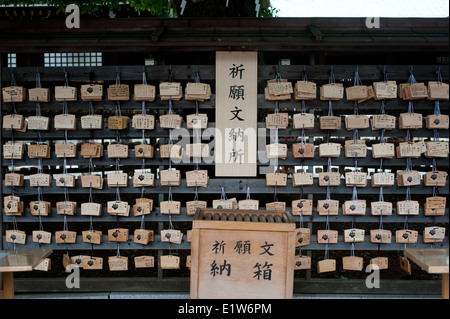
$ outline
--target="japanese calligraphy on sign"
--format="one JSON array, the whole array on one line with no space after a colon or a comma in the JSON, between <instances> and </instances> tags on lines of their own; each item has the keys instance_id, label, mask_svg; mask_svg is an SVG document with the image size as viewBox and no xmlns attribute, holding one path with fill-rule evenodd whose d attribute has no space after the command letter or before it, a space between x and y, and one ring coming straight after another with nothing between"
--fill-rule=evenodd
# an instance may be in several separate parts
<instances>
[{"instance_id":1,"label":"japanese calligraphy on sign","mask_svg":"<svg viewBox=\"0 0 450 319\"><path fill-rule=\"evenodd\" d=\"M216 121L215 154L216 176L256 176L257 142L257 52L216 52Z\"/></svg>"}]
</instances>

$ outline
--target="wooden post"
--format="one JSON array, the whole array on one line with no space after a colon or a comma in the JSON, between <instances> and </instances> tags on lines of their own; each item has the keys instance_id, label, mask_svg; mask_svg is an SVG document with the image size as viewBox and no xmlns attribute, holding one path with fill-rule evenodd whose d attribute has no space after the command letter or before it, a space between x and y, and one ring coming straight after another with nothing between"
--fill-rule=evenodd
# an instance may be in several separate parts
<instances>
[{"instance_id":1,"label":"wooden post","mask_svg":"<svg viewBox=\"0 0 450 319\"><path fill-rule=\"evenodd\" d=\"M447 272L446 274L442 274L442 299L449 299L449 275Z\"/></svg>"},{"instance_id":2,"label":"wooden post","mask_svg":"<svg viewBox=\"0 0 450 319\"><path fill-rule=\"evenodd\" d=\"M9 299L13 299L14 297L14 285L13 272L4 272L2 277L3 279L3 288L0 292L0 298Z\"/></svg>"}]
</instances>

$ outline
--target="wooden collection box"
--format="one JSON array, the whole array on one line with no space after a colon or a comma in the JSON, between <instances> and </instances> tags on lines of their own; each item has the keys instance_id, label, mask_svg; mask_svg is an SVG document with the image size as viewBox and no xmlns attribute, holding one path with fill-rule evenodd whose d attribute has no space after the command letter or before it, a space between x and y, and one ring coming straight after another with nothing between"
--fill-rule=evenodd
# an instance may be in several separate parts
<instances>
[{"instance_id":1,"label":"wooden collection box","mask_svg":"<svg viewBox=\"0 0 450 319\"><path fill-rule=\"evenodd\" d=\"M246 298L278 298L291 299L293 294L293 281L295 258L296 229L294 220L290 214L280 211L238 210L200 209L194 214L191 236L191 278L190 297L194 299L208 298L212 299L221 298L241 299Z\"/></svg>"}]
</instances>

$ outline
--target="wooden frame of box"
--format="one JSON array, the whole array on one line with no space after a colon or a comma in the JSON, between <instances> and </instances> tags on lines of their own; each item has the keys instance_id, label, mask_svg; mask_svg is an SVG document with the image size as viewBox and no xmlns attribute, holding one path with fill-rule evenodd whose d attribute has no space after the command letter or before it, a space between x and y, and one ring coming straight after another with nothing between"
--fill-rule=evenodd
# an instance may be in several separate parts
<instances>
[{"instance_id":1,"label":"wooden frame of box","mask_svg":"<svg viewBox=\"0 0 450 319\"><path fill-rule=\"evenodd\" d=\"M191 237L191 266L190 297L194 299L209 298L282 298L291 299L293 292L293 281L295 254L296 225L292 217L289 213L278 211L207 209L199 209L194 216ZM251 248L251 254L244 253L246 248Z\"/></svg>"}]
</instances>

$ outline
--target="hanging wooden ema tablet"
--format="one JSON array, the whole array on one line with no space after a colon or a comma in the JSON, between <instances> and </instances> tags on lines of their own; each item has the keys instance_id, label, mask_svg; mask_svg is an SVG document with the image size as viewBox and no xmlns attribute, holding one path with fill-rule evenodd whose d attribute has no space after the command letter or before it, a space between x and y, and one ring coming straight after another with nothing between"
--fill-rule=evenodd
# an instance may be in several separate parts
<instances>
[{"instance_id":1,"label":"hanging wooden ema tablet","mask_svg":"<svg viewBox=\"0 0 450 319\"><path fill-rule=\"evenodd\" d=\"M49 126L50 122L48 117L42 116L29 116L27 119L28 126L26 127L30 130L42 130L46 131L49 130Z\"/></svg>"},{"instance_id":2,"label":"hanging wooden ema tablet","mask_svg":"<svg viewBox=\"0 0 450 319\"><path fill-rule=\"evenodd\" d=\"M379 143L375 144L372 144L372 157L375 158L393 158L395 155L395 147L393 143Z\"/></svg>"},{"instance_id":3,"label":"hanging wooden ema tablet","mask_svg":"<svg viewBox=\"0 0 450 319\"><path fill-rule=\"evenodd\" d=\"M125 84L110 84L107 90L108 99L112 101L128 101L129 99L129 85Z\"/></svg>"},{"instance_id":4,"label":"hanging wooden ema tablet","mask_svg":"<svg viewBox=\"0 0 450 319\"><path fill-rule=\"evenodd\" d=\"M345 143L345 157L354 158L363 158L367 156L367 147L365 144L365 140L358 140L355 144L353 140L346 140Z\"/></svg>"},{"instance_id":5,"label":"hanging wooden ema tablet","mask_svg":"<svg viewBox=\"0 0 450 319\"><path fill-rule=\"evenodd\" d=\"M310 244L311 230L310 228L300 228L296 229L296 241L295 245L296 247L300 247L305 246Z\"/></svg>"},{"instance_id":6,"label":"hanging wooden ema tablet","mask_svg":"<svg viewBox=\"0 0 450 319\"><path fill-rule=\"evenodd\" d=\"M392 215L392 211L393 205L391 202L378 201L376 202L371 202L371 215L377 215L375 216L384 215Z\"/></svg>"},{"instance_id":7,"label":"hanging wooden ema tablet","mask_svg":"<svg viewBox=\"0 0 450 319\"><path fill-rule=\"evenodd\" d=\"M4 179L5 177L4 182L5 186L23 186L24 182L24 174L12 173L6 173Z\"/></svg>"},{"instance_id":8,"label":"hanging wooden ema tablet","mask_svg":"<svg viewBox=\"0 0 450 319\"><path fill-rule=\"evenodd\" d=\"M135 229L134 234L134 242L137 243L145 245L147 245L149 242L154 240L154 235L153 230L141 229Z\"/></svg>"},{"instance_id":9,"label":"hanging wooden ema tablet","mask_svg":"<svg viewBox=\"0 0 450 319\"><path fill-rule=\"evenodd\" d=\"M180 115L176 114L165 114L167 115L162 115L159 117L160 125L161 128L176 129L180 129L182 125L183 121L183 119Z\"/></svg>"},{"instance_id":10,"label":"hanging wooden ema tablet","mask_svg":"<svg viewBox=\"0 0 450 319\"><path fill-rule=\"evenodd\" d=\"M155 100L156 94L156 90L154 85L144 84L135 84L134 87L134 100L137 101L147 101L152 102Z\"/></svg>"},{"instance_id":11,"label":"hanging wooden ema tablet","mask_svg":"<svg viewBox=\"0 0 450 319\"><path fill-rule=\"evenodd\" d=\"M153 158L154 156L154 148L152 145L146 144L137 144L139 145L135 145L135 156L139 158Z\"/></svg>"},{"instance_id":12,"label":"hanging wooden ema tablet","mask_svg":"<svg viewBox=\"0 0 450 319\"><path fill-rule=\"evenodd\" d=\"M140 216L150 214L153 209L153 201L152 199L142 198L137 198L136 201L136 203L133 207L134 216Z\"/></svg>"},{"instance_id":13,"label":"hanging wooden ema tablet","mask_svg":"<svg viewBox=\"0 0 450 319\"><path fill-rule=\"evenodd\" d=\"M128 185L128 175L127 173L111 172L107 174L107 177L108 187L127 187Z\"/></svg>"},{"instance_id":14,"label":"hanging wooden ema tablet","mask_svg":"<svg viewBox=\"0 0 450 319\"><path fill-rule=\"evenodd\" d=\"M99 158L103 156L103 144L95 142L91 142L89 143L85 143L81 144L81 146L80 153L82 157L87 158Z\"/></svg>"},{"instance_id":15,"label":"hanging wooden ema tablet","mask_svg":"<svg viewBox=\"0 0 450 319\"><path fill-rule=\"evenodd\" d=\"M347 270L362 271L363 267L363 259L362 257L352 256L346 256L342 258L343 268L343 270Z\"/></svg>"},{"instance_id":16,"label":"hanging wooden ema tablet","mask_svg":"<svg viewBox=\"0 0 450 319\"><path fill-rule=\"evenodd\" d=\"M293 128L296 129L314 129L315 125L315 119L314 114L306 113L301 113L297 114L293 114Z\"/></svg>"},{"instance_id":17,"label":"hanging wooden ema tablet","mask_svg":"<svg viewBox=\"0 0 450 319\"><path fill-rule=\"evenodd\" d=\"M423 124L423 119L422 114L416 113L401 113L399 117L399 129L413 129L413 130L417 129L421 129Z\"/></svg>"},{"instance_id":18,"label":"hanging wooden ema tablet","mask_svg":"<svg viewBox=\"0 0 450 319\"><path fill-rule=\"evenodd\" d=\"M44 258L40 260L37 266L34 267L33 270L44 271L49 271L51 268L51 259L49 258Z\"/></svg>"},{"instance_id":19,"label":"hanging wooden ema tablet","mask_svg":"<svg viewBox=\"0 0 450 319\"><path fill-rule=\"evenodd\" d=\"M134 129L147 130L153 130L155 125L155 117L152 115L135 114L132 118L132 126Z\"/></svg>"},{"instance_id":20,"label":"hanging wooden ema tablet","mask_svg":"<svg viewBox=\"0 0 450 319\"><path fill-rule=\"evenodd\" d=\"M26 98L26 89L22 87L16 86L8 86L10 87L6 87L2 88L2 92L3 100L4 103L18 103L23 102Z\"/></svg>"},{"instance_id":21,"label":"hanging wooden ema tablet","mask_svg":"<svg viewBox=\"0 0 450 319\"><path fill-rule=\"evenodd\" d=\"M426 200L424 207L425 212L425 216L441 216L445 215L446 203L446 197L440 196L434 196L432 197L427 197Z\"/></svg>"},{"instance_id":22,"label":"hanging wooden ema tablet","mask_svg":"<svg viewBox=\"0 0 450 319\"><path fill-rule=\"evenodd\" d=\"M292 214L295 215L312 215L313 205L313 201L309 199L300 199L298 200L293 200L292 203Z\"/></svg>"},{"instance_id":23,"label":"hanging wooden ema tablet","mask_svg":"<svg viewBox=\"0 0 450 319\"><path fill-rule=\"evenodd\" d=\"M338 231L336 230L318 230L317 233L317 240L319 244L334 244L338 242Z\"/></svg>"},{"instance_id":24,"label":"hanging wooden ema tablet","mask_svg":"<svg viewBox=\"0 0 450 319\"><path fill-rule=\"evenodd\" d=\"M423 152L424 152L423 147L425 145L419 142L402 142L396 147L397 157L400 158L408 158L406 157L416 158L420 157Z\"/></svg>"},{"instance_id":25,"label":"hanging wooden ema tablet","mask_svg":"<svg viewBox=\"0 0 450 319\"><path fill-rule=\"evenodd\" d=\"M259 208L259 200L249 199L245 199L247 200L240 200L238 203L238 208L244 210L258 210Z\"/></svg>"},{"instance_id":26,"label":"hanging wooden ema tablet","mask_svg":"<svg viewBox=\"0 0 450 319\"><path fill-rule=\"evenodd\" d=\"M168 242L177 244L181 244L183 236L183 234L178 230L170 229L172 230L161 230L160 236L162 242Z\"/></svg>"},{"instance_id":27,"label":"hanging wooden ema tablet","mask_svg":"<svg viewBox=\"0 0 450 319\"><path fill-rule=\"evenodd\" d=\"M432 141L427 141L429 142L425 142L426 150L424 155L427 157L431 158L432 157L447 158L449 154L449 142L439 141L440 142Z\"/></svg>"},{"instance_id":28,"label":"hanging wooden ema tablet","mask_svg":"<svg viewBox=\"0 0 450 319\"><path fill-rule=\"evenodd\" d=\"M373 84L373 88L376 99L380 100L383 99L393 99L397 98L397 86L396 81L388 81L386 82L374 82Z\"/></svg>"},{"instance_id":29,"label":"hanging wooden ema tablet","mask_svg":"<svg viewBox=\"0 0 450 319\"><path fill-rule=\"evenodd\" d=\"M276 128L281 129L285 129L288 127L289 121L289 114L287 113L275 113L273 114L269 114L267 115L265 120L266 124L266 129Z\"/></svg>"},{"instance_id":30,"label":"hanging wooden ema tablet","mask_svg":"<svg viewBox=\"0 0 450 319\"><path fill-rule=\"evenodd\" d=\"M114 242L124 242L128 241L129 237L129 230L125 228L114 228L108 230L108 240Z\"/></svg>"},{"instance_id":31,"label":"hanging wooden ema tablet","mask_svg":"<svg viewBox=\"0 0 450 319\"><path fill-rule=\"evenodd\" d=\"M376 114L378 115L373 115L370 121L371 123L371 129L374 130L382 130L380 129L390 130L395 129L396 125L396 117L394 116L389 115L385 114Z\"/></svg>"},{"instance_id":32,"label":"hanging wooden ema tablet","mask_svg":"<svg viewBox=\"0 0 450 319\"><path fill-rule=\"evenodd\" d=\"M3 115L3 129L10 130L20 130L24 128L25 123L23 115L17 114L11 114L7 115Z\"/></svg>"},{"instance_id":33,"label":"hanging wooden ema tablet","mask_svg":"<svg viewBox=\"0 0 450 319\"><path fill-rule=\"evenodd\" d=\"M287 182L287 174L285 173L269 173L267 174L266 175L266 186L286 186Z\"/></svg>"},{"instance_id":34,"label":"hanging wooden ema tablet","mask_svg":"<svg viewBox=\"0 0 450 319\"><path fill-rule=\"evenodd\" d=\"M256 176L257 172L257 61L257 52L226 52L216 51L216 122L215 167L215 176ZM242 137L237 133L242 131Z\"/></svg>"},{"instance_id":35,"label":"hanging wooden ema tablet","mask_svg":"<svg viewBox=\"0 0 450 319\"><path fill-rule=\"evenodd\" d=\"M161 100L169 100L169 99L177 101L180 100L183 95L181 84L177 82L162 82L159 84L160 96Z\"/></svg>"},{"instance_id":36,"label":"hanging wooden ema tablet","mask_svg":"<svg viewBox=\"0 0 450 319\"><path fill-rule=\"evenodd\" d=\"M419 172L415 170L411 170L413 171L397 171L397 182L398 186L411 186L420 185L421 183L421 176Z\"/></svg>"},{"instance_id":37,"label":"hanging wooden ema tablet","mask_svg":"<svg viewBox=\"0 0 450 319\"><path fill-rule=\"evenodd\" d=\"M92 115L87 115L83 116L80 118L81 124L81 128L85 130L99 129L103 129L103 116L100 114L94 114Z\"/></svg>"},{"instance_id":38,"label":"hanging wooden ema tablet","mask_svg":"<svg viewBox=\"0 0 450 319\"><path fill-rule=\"evenodd\" d=\"M4 199L4 206L5 214L8 216L14 216L12 215L18 216L22 215L23 211L23 201L21 201L19 196L14 196L10 195L12 196L5 196Z\"/></svg>"},{"instance_id":39,"label":"hanging wooden ema tablet","mask_svg":"<svg viewBox=\"0 0 450 319\"><path fill-rule=\"evenodd\" d=\"M396 233L396 243L417 243L418 237L418 231L406 229L401 229L403 230L397 230Z\"/></svg>"},{"instance_id":40,"label":"hanging wooden ema tablet","mask_svg":"<svg viewBox=\"0 0 450 319\"><path fill-rule=\"evenodd\" d=\"M186 186L189 187L196 187L194 186L203 187L207 187L209 179L207 170L194 170L192 171L187 171L186 174Z\"/></svg>"},{"instance_id":41,"label":"hanging wooden ema tablet","mask_svg":"<svg viewBox=\"0 0 450 319\"><path fill-rule=\"evenodd\" d=\"M134 261L136 269L137 268L150 268L154 267L154 257L152 256L136 256L138 257L134 257Z\"/></svg>"},{"instance_id":42,"label":"hanging wooden ema tablet","mask_svg":"<svg viewBox=\"0 0 450 319\"><path fill-rule=\"evenodd\" d=\"M409 261L406 257L400 256L399 259L400 268L404 271L410 275L411 275L411 265Z\"/></svg>"},{"instance_id":43,"label":"hanging wooden ema tablet","mask_svg":"<svg viewBox=\"0 0 450 319\"><path fill-rule=\"evenodd\" d=\"M394 173L380 172L376 173L374 173L371 178L371 183L372 187L380 187L393 186L395 182L395 177Z\"/></svg>"},{"instance_id":44,"label":"hanging wooden ema tablet","mask_svg":"<svg viewBox=\"0 0 450 319\"><path fill-rule=\"evenodd\" d=\"M37 173L39 174L34 174L30 175L30 187L50 187L51 185L52 177L50 174L46 174L40 173L42 174Z\"/></svg>"},{"instance_id":45,"label":"hanging wooden ema tablet","mask_svg":"<svg viewBox=\"0 0 450 319\"><path fill-rule=\"evenodd\" d=\"M341 128L341 124L342 120L340 116L320 116L319 119L320 129L323 130L340 130Z\"/></svg>"},{"instance_id":46,"label":"hanging wooden ema tablet","mask_svg":"<svg viewBox=\"0 0 450 319\"><path fill-rule=\"evenodd\" d=\"M55 148L55 154L57 158L64 158L64 157L68 158L72 158L77 156L77 148L75 144L73 143L68 143L64 142L62 143L56 143L54 144Z\"/></svg>"},{"instance_id":47,"label":"hanging wooden ema tablet","mask_svg":"<svg viewBox=\"0 0 450 319\"><path fill-rule=\"evenodd\" d=\"M391 242L392 237L392 233L390 230L378 229L373 229L375 230L370 230L370 241L373 243L377 243L390 244Z\"/></svg>"},{"instance_id":48,"label":"hanging wooden ema tablet","mask_svg":"<svg viewBox=\"0 0 450 319\"><path fill-rule=\"evenodd\" d=\"M108 259L109 270L112 271L124 271L128 270L128 259L127 257L119 256L109 256Z\"/></svg>"},{"instance_id":49,"label":"hanging wooden ema tablet","mask_svg":"<svg viewBox=\"0 0 450 319\"><path fill-rule=\"evenodd\" d=\"M119 201L115 200L117 201L108 201L107 204L107 211L110 215L123 216L127 216L129 215L130 207L129 203L124 201Z\"/></svg>"},{"instance_id":50,"label":"hanging wooden ema tablet","mask_svg":"<svg viewBox=\"0 0 450 319\"><path fill-rule=\"evenodd\" d=\"M160 213L163 214L175 214L179 215L181 211L181 202L177 201L169 200L171 201L161 201L160 204Z\"/></svg>"},{"instance_id":51,"label":"hanging wooden ema tablet","mask_svg":"<svg viewBox=\"0 0 450 319\"><path fill-rule=\"evenodd\" d=\"M208 125L208 119L207 114L189 114L191 115L187 115L186 120L188 129L206 129Z\"/></svg>"},{"instance_id":52,"label":"hanging wooden ema tablet","mask_svg":"<svg viewBox=\"0 0 450 319\"><path fill-rule=\"evenodd\" d=\"M86 85L81 85L81 89L80 91L81 97L83 101L100 101L102 100L103 92L103 86L99 84L88 84Z\"/></svg>"},{"instance_id":53,"label":"hanging wooden ema tablet","mask_svg":"<svg viewBox=\"0 0 450 319\"><path fill-rule=\"evenodd\" d=\"M311 269L311 257L307 256L295 256L295 259L294 270L300 270Z\"/></svg>"},{"instance_id":54,"label":"hanging wooden ema tablet","mask_svg":"<svg viewBox=\"0 0 450 319\"><path fill-rule=\"evenodd\" d=\"M208 158L210 155L210 149L208 144L204 143L196 143L192 144L186 144L186 154L187 156L193 158Z\"/></svg>"},{"instance_id":55,"label":"hanging wooden ema tablet","mask_svg":"<svg viewBox=\"0 0 450 319\"><path fill-rule=\"evenodd\" d=\"M267 84L265 90L265 99L269 101L291 100L291 95L293 92L292 83L288 81L286 80L288 79L282 79L278 83L275 79L267 80Z\"/></svg>"},{"instance_id":56,"label":"hanging wooden ema tablet","mask_svg":"<svg viewBox=\"0 0 450 319\"><path fill-rule=\"evenodd\" d=\"M424 243L443 242L443 241L445 237L445 227L442 227L433 226L429 227L425 227L423 233L423 239Z\"/></svg>"},{"instance_id":57,"label":"hanging wooden ema tablet","mask_svg":"<svg viewBox=\"0 0 450 319\"><path fill-rule=\"evenodd\" d=\"M315 148L314 144L310 143L294 143L292 146L293 157L296 158L313 158L315 154Z\"/></svg>"},{"instance_id":58,"label":"hanging wooden ema tablet","mask_svg":"<svg viewBox=\"0 0 450 319\"><path fill-rule=\"evenodd\" d=\"M339 211L339 201L337 200L333 200L329 199L331 200L318 200L317 203L317 210L319 213L319 215L338 215Z\"/></svg>"},{"instance_id":59,"label":"hanging wooden ema tablet","mask_svg":"<svg viewBox=\"0 0 450 319\"><path fill-rule=\"evenodd\" d=\"M5 238L8 243L23 244L27 243L26 242L26 234L24 231L16 230L5 230Z\"/></svg>"},{"instance_id":60,"label":"hanging wooden ema tablet","mask_svg":"<svg viewBox=\"0 0 450 319\"><path fill-rule=\"evenodd\" d=\"M120 116L116 115L118 116L112 116L108 117L108 129L113 130L123 130L127 128L128 128L129 123L130 119L128 116Z\"/></svg>"},{"instance_id":61,"label":"hanging wooden ema tablet","mask_svg":"<svg viewBox=\"0 0 450 319\"><path fill-rule=\"evenodd\" d=\"M419 202L410 200L409 201L405 200L406 201L398 201L397 204L397 214L400 215L418 215L419 213Z\"/></svg>"},{"instance_id":62,"label":"hanging wooden ema tablet","mask_svg":"<svg viewBox=\"0 0 450 319\"><path fill-rule=\"evenodd\" d=\"M21 142L11 142L9 141L4 144L3 145L3 155L4 159L22 159L25 151L26 146L27 145Z\"/></svg>"},{"instance_id":63,"label":"hanging wooden ema tablet","mask_svg":"<svg viewBox=\"0 0 450 319\"><path fill-rule=\"evenodd\" d=\"M51 240L52 234L49 232L41 230L33 230L32 233L33 242L48 244L52 243L51 242Z\"/></svg>"},{"instance_id":64,"label":"hanging wooden ema tablet","mask_svg":"<svg viewBox=\"0 0 450 319\"><path fill-rule=\"evenodd\" d=\"M358 100L367 98L368 94L367 86L359 85L358 86L354 86L348 87L345 89L346 97L347 100L350 101Z\"/></svg>"},{"instance_id":65,"label":"hanging wooden ema tablet","mask_svg":"<svg viewBox=\"0 0 450 319\"><path fill-rule=\"evenodd\" d=\"M287 144L279 143L272 143L274 144L270 144L266 145L266 157L269 158L276 158L285 159L287 156L287 148L288 150Z\"/></svg>"},{"instance_id":66,"label":"hanging wooden ema tablet","mask_svg":"<svg viewBox=\"0 0 450 319\"><path fill-rule=\"evenodd\" d=\"M221 199L213 200L213 208L222 209L238 209L238 203L235 197L231 199Z\"/></svg>"},{"instance_id":67,"label":"hanging wooden ema tablet","mask_svg":"<svg viewBox=\"0 0 450 319\"><path fill-rule=\"evenodd\" d=\"M292 175L292 184L294 187L299 186L308 186L313 185L313 173L299 172Z\"/></svg>"},{"instance_id":68,"label":"hanging wooden ema tablet","mask_svg":"<svg viewBox=\"0 0 450 319\"><path fill-rule=\"evenodd\" d=\"M76 87L66 86L55 86L55 100L59 102L68 101L77 101L77 89Z\"/></svg>"},{"instance_id":69,"label":"hanging wooden ema tablet","mask_svg":"<svg viewBox=\"0 0 450 319\"><path fill-rule=\"evenodd\" d=\"M173 169L168 169L164 170L160 170L160 182L162 186L179 186L181 183L181 174L179 170Z\"/></svg>"},{"instance_id":70,"label":"hanging wooden ema tablet","mask_svg":"<svg viewBox=\"0 0 450 319\"><path fill-rule=\"evenodd\" d=\"M104 269L103 268L103 258L101 257L86 256L86 257L82 259L82 265L83 269L100 270Z\"/></svg>"},{"instance_id":71,"label":"hanging wooden ema tablet","mask_svg":"<svg viewBox=\"0 0 450 319\"><path fill-rule=\"evenodd\" d=\"M83 242L94 244L101 244L102 242L102 231L92 230L85 230L87 231L82 231L82 236Z\"/></svg>"},{"instance_id":72,"label":"hanging wooden ema tablet","mask_svg":"<svg viewBox=\"0 0 450 319\"><path fill-rule=\"evenodd\" d=\"M364 229L360 229L352 228L353 229L348 229L344 230L344 242L349 243L355 243L364 242L365 231Z\"/></svg>"},{"instance_id":73,"label":"hanging wooden ema tablet","mask_svg":"<svg viewBox=\"0 0 450 319\"><path fill-rule=\"evenodd\" d=\"M341 151L341 144L337 143L323 143L319 145L319 156L322 157L340 157Z\"/></svg>"},{"instance_id":74,"label":"hanging wooden ema tablet","mask_svg":"<svg viewBox=\"0 0 450 319\"><path fill-rule=\"evenodd\" d=\"M28 95L30 103L31 102L50 102L50 89L46 88L33 88L28 90Z\"/></svg>"},{"instance_id":75,"label":"hanging wooden ema tablet","mask_svg":"<svg viewBox=\"0 0 450 319\"><path fill-rule=\"evenodd\" d=\"M354 187L352 186L361 187L366 187L367 185L367 173L365 172L359 172L355 171L357 172L346 172L345 175L346 186L349 187Z\"/></svg>"},{"instance_id":76,"label":"hanging wooden ema tablet","mask_svg":"<svg viewBox=\"0 0 450 319\"><path fill-rule=\"evenodd\" d=\"M110 144L107 146L108 158L128 158L129 155L128 146L127 144L123 144L117 143L115 144Z\"/></svg>"},{"instance_id":77,"label":"hanging wooden ema tablet","mask_svg":"<svg viewBox=\"0 0 450 319\"><path fill-rule=\"evenodd\" d=\"M97 203L82 203L81 206L81 215L90 216L100 216L101 214L102 208L101 204Z\"/></svg>"},{"instance_id":78,"label":"hanging wooden ema tablet","mask_svg":"<svg viewBox=\"0 0 450 319\"><path fill-rule=\"evenodd\" d=\"M344 92L344 88L342 83L327 83L329 84L325 84L320 87L320 100L327 100L338 101L343 98Z\"/></svg>"},{"instance_id":79,"label":"hanging wooden ema tablet","mask_svg":"<svg viewBox=\"0 0 450 319\"><path fill-rule=\"evenodd\" d=\"M57 214L60 215L75 215L77 210L77 202L69 201L61 201L56 203Z\"/></svg>"},{"instance_id":80,"label":"hanging wooden ema tablet","mask_svg":"<svg viewBox=\"0 0 450 319\"><path fill-rule=\"evenodd\" d=\"M56 130L77 130L77 125L76 116L73 114L59 114L54 117L54 126Z\"/></svg>"},{"instance_id":81,"label":"hanging wooden ema tablet","mask_svg":"<svg viewBox=\"0 0 450 319\"><path fill-rule=\"evenodd\" d=\"M275 211L286 211L286 202L269 202L271 203L266 203L266 210Z\"/></svg>"},{"instance_id":82,"label":"hanging wooden ema tablet","mask_svg":"<svg viewBox=\"0 0 450 319\"><path fill-rule=\"evenodd\" d=\"M84 188L90 188L99 189L103 189L103 179L101 176L97 175L84 175L80 177L81 181L81 186Z\"/></svg>"},{"instance_id":83,"label":"hanging wooden ema tablet","mask_svg":"<svg viewBox=\"0 0 450 319\"><path fill-rule=\"evenodd\" d=\"M381 270L388 269L388 257L378 257L370 259L369 263L370 267L370 271L372 271L373 268L372 265L376 265L380 271Z\"/></svg>"},{"instance_id":84,"label":"hanging wooden ema tablet","mask_svg":"<svg viewBox=\"0 0 450 319\"><path fill-rule=\"evenodd\" d=\"M75 175L65 174L55 174L54 177L56 184L57 187L75 187L75 183L76 179Z\"/></svg>"},{"instance_id":85,"label":"hanging wooden ema tablet","mask_svg":"<svg viewBox=\"0 0 450 319\"><path fill-rule=\"evenodd\" d=\"M418 99L427 98L428 96L428 92L427 88L424 83L417 83L409 84L401 86L402 90L402 98L405 100L414 100Z\"/></svg>"},{"instance_id":86,"label":"hanging wooden ema tablet","mask_svg":"<svg viewBox=\"0 0 450 319\"><path fill-rule=\"evenodd\" d=\"M63 230L64 231L56 231L55 234L56 243L62 243L71 244L76 243L76 236L77 238L76 232Z\"/></svg>"},{"instance_id":87,"label":"hanging wooden ema tablet","mask_svg":"<svg viewBox=\"0 0 450 319\"><path fill-rule=\"evenodd\" d=\"M203 209L207 208L207 202L205 201L193 200L195 201L187 201L186 203L186 207L187 215L190 216L195 214L198 208L199 209Z\"/></svg>"},{"instance_id":88,"label":"hanging wooden ema tablet","mask_svg":"<svg viewBox=\"0 0 450 319\"><path fill-rule=\"evenodd\" d=\"M28 146L28 157L31 158L50 158L51 153L50 148L48 145L42 144L31 144L29 145Z\"/></svg>"},{"instance_id":89,"label":"hanging wooden ema tablet","mask_svg":"<svg viewBox=\"0 0 450 319\"><path fill-rule=\"evenodd\" d=\"M336 260L334 259L325 259L317 262L317 269L318 273L320 273L331 272L336 271Z\"/></svg>"},{"instance_id":90,"label":"hanging wooden ema tablet","mask_svg":"<svg viewBox=\"0 0 450 319\"><path fill-rule=\"evenodd\" d=\"M160 148L160 158L162 158L181 159L184 153L183 148L181 145L173 144L167 144L163 145L160 145L159 150Z\"/></svg>"},{"instance_id":91,"label":"hanging wooden ema tablet","mask_svg":"<svg viewBox=\"0 0 450 319\"><path fill-rule=\"evenodd\" d=\"M180 257L171 255L162 255L160 258L160 265L161 269L179 269L180 267Z\"/></svg>"},{"instance_id":92,"label":"hanging wooden ema tablet","mask_svg":"<svg viewBox=\"0 0 450 319\"><path fill-rule=\"evenodd\" d=\"M134 176L133 177L133 187L137 187L154 186L155 182L154 175L153 173L145 172L135 172Z\"/></svg>"},{"instance_id":93,"label":"hanging wooden ema tablet","mask_svg":"<svg viewBox=\"0 0 450 319\"><path fill-rule=\"evenodd\" d=\"M348 200L350 201L345 201L343 205L343 215L365 215L366 211L366 200Z\"/></svg>"},{"instance_id":94,"label":"hanging wooden ema tablet","mask_svg":"<svg viewBox=\"0 0 450 319\"><path fill-rule=\"evenodd\" d=\"M429 129L435 129L444 130L449 128L449 117L448 115L440 114L431 114L433 115L428 115L426 118L426 128Z\"/></svg>"},{"instance_id":95,"label":"hanging wooden ema tablet","mask_svg":"<svg viewBox=\"0 0 450 319\"><path fill-rule=\"evenodd\" d=\"M294 96L295 100L313 100L318 97L317 96L317 87L316 83L308 81L297 81L294 87Z\"/></svg>"},{"instance_id":96,"label":"hanging wooden ema tablet","mask_svg":"<svg viewBox=\"0 0 450 319\"><path fill-rule=\"evenodd\" d=\"M193 100L202 101L209 100L211 96L211 88L209 84L203 83L188 83L186 84L185 93L185 99L188 100Z\"/></svg>"},{"instance_id":97,"label":"hanging wooden ema tablet","mask_svg":"<svg viewBox=\"0 0 450 319\"><path fill-rule=\"evenodd\" d=\"M364 115L351 115L345 117L345 125L347 130L362 129L370 128L369 127L370 121L368 116Z\"/></svg>"},{"instance_id":98,"label":"hanging wooden ema tablet","mask_svg":"<svg viewBox=\"0 0 450 319\"><path fill-rule=\"evenodd\" d=\"M440 82L433 81L429 81L428 84L428 99L431 100L449 100L449 84Z\"/></svg>"}]
</instances>

